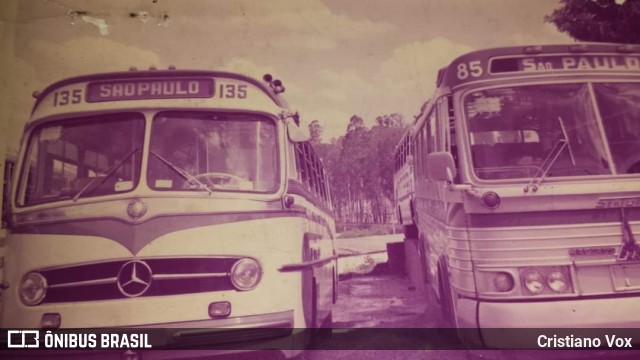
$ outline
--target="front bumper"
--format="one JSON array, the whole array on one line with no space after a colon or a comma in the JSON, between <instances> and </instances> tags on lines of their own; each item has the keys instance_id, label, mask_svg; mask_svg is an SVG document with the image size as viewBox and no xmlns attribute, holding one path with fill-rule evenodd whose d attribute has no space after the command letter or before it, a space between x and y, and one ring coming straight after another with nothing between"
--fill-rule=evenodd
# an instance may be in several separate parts
<instances>
[{"instance_id":1,"label":"front bumper","mask_svg":"<svg viewBox=\"0 0 640 360\"><path fill-rule=\"evenodd\" d=\"M43 356L47 358L66 358L77 356L81 358L94 357L100 358L108 354L130 352L142 354L144 358L163 358L163 353L170 349L174 356L187 357L196 354L208 356L249 352L268 349L275 350L280 356L289 357L300 352L301 346L297 345L293 327L294 321L294 312L291 310L282 312L222 319L156 324L118 328L80 329L75 330L61 329L52 331L63 333L130 334L134 333L147 334L151 349L132 349L122 348L115 352L113 346L104 351L87 350L81 351L70 349L47 349L42 340L37 350L33 349L13 351L7 350L7 343L3 344L0 356L18 357ZM40 334L45 334L43 329Z\"/></svg>"},{"instance_id":2,"label":"front bumper","mask_svg":"<svg viewBox=\"0 0 640 360\"><path fill-rule=\"evenodd\" d=\"M565 333L578 337L582 334L601 337L603 343L605 332L601 329L618 329L611 334L634 334L634 342L639 341L640 315L640 297L627 297L529 302L488 302L471 299L458 299L457 304L457 320L463 334L476 335L472 343L480 341L488 348L498 348L531 349L540 348L537 342L539 336L551 337ZM467 328L477 328L472 330Z\"/></svg>"},{"instance_id":3,"label":"front bumper","mask_svg":"<svg viewBox=\"0 0 640 360\"><path fill-rule=\"evenodd\" d=\"M220 319L139 326L134 326L130 328L155 329L163 329L158 338L153 341L158 347L169 348L202 347L222 347L226 349L236 349L235 347L245 348L263 340L278 339L289 337L293 334L293 310L289 311L267 314ZM284 346L288 348L287 344L280 344L280 347Z\"/></svg>"}]
</instances>

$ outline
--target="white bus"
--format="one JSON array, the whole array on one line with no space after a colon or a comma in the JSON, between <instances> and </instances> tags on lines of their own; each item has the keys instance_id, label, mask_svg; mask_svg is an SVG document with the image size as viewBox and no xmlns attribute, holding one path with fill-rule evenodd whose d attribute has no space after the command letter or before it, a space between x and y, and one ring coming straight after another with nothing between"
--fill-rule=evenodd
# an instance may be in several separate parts
<instances>
[{"instance_id":1,"label":"white bus","mask_svg":"<svg viewBox=\"0 0 640 360\"><path fill-rule=\"evenodd\" d=\"M640 327L640 101L640 47L614 44L578 44L516 47L476 51L459 57L439 73L436 90L427 108L414 124L414 152L416 223L427 255L422 260L429 281L449 319L456 327L478 329L462 333L482 340L488 347L505 345L495 332L484 332L488 328L591 328Z\"/></svg>"},{"instance_id":2,"label":"white bus","mask_svg":"<svg viewBox=\"0 0 640 360\"><path fill-rule=\"evenodd\" d=\"M39 93L24 133L13 182L9 233L3 243L4 261L0 328L62 328L148 327L161 328L314 328L330 325L332 305L336 301L337 269L333 243L335 227L327 177L321 162L298 128L298 115L290 111L279 93L285 91L281 82L265 75L264 82L235 73L174 70L133 71L82 76L56 82ZM174 339L187 334L174 333Z\"/></svg>"}]
</instances>

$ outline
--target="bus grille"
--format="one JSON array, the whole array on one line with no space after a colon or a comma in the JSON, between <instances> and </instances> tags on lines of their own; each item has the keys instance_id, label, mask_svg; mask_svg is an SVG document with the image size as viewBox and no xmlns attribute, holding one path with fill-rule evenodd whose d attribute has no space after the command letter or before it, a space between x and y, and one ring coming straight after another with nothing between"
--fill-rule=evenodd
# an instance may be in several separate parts
<instances>
[{"instance_id":1,"label":"bus grille","mask_svg":"<svg viewBox=\"0 0 640 360\"><path fill-rule=\"evenodd\" d=\"M239 258L233 257L199 257L195 258L149 258L116 260L62 267L42 269L40 273L47 279L47 293L42 303L54 303L119 299L131 297L144 297L174 295L231 290L235 289L231 282L229 275L232 267Z\"/></svg>"}]
</instances>

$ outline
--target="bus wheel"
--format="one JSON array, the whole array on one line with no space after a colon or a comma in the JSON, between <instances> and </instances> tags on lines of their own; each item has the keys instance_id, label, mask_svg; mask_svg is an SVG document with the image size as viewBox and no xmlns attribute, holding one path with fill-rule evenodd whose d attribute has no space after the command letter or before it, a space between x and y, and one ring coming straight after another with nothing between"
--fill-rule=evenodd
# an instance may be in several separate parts
<instances>
[{"instance_id":1,"label":"bus wheel","mask_svg":"<svg viewBox=\"0 0 640 360\"><path fill-rule=\"evenodd\" d=\"M440 296L440 303L442 310L445 322L452 327L456 326L454 307L449 281L448 279L446 267L442 265L441 261L438 267L439 288Z\"/></svg>"},{"instance_id":2,"label":"bus wheel","mask_svg":"<svg viewBox=\"0 0 640 360\"><path fill-rule=\"evenodd\" d=\"M424 236L419 234L418 237L418 252L420 259L420 266L422 273L422 280L424 284L428 286L429 282L430 283L428 262L429 260L427 256L426 248Z\"/></svg>"},{"instance_id":3,"label":"bus wheel","mask_svg":"<svg viewBox=\"0 0 640 360\"><path fill-rule=\"evenodd\" d=\"M332 304L336 304L338 299L338 278L336 269L334 268L333 272L333 276L332 281L333 281L332 292Z\"/></svg>"},{"instance_id":4,"label":"bus wheel","mask_svg":"<svg viewBox=\"0 0 640 360\"><path fill-rule=\"evenodd\" d=\"M317 321L318 315L318 299L317 286L315 276L312 281L311 308L311 323L308 327L312 328L316 328L318 320Z\"/></svg>"}]
</instances>

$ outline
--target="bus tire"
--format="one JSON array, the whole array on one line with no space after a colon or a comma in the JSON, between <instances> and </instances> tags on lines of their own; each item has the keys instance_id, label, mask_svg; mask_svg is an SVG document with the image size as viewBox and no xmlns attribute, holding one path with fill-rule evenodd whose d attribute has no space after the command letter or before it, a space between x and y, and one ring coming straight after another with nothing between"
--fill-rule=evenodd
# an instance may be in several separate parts
<instances>
[{"instance_id":1,"label":"bus tire","mask_svg":"<svg viewBox=\"0 0 640 360\"><path fill-rule=\"evenodd\" d=\"M338 288L339 278L338 278L336 269L334 267L333 273L333 277L332 282L333 280L332 293L332 304L336 304L338 299Z\"/></svg>"},{"instance_id":2,"label":"bus tire","mask_svg":"<svg viewBox=\"0 0 640 360\"><path fill-rule=\"evenodd\" d=\"M318 320L317 321L318 313L318 294L316 281L315 277L313 277L312 284L312 292L311 299L312 303L311 308L312 313L311 314L311 328L316 328Z\"/></svg>"},{"instance_id":3,"label":"bus tire","mask_svg":"<svg viewBox=\"0 0 640 360\"><path fill-rule=\"evenodd\" d=\"M422 234L418 234L418 251L420 259L420 266L422 273L423 281L426 286L430 283L429 269L428 265L429 261L426 250L426 240Z\"/></svg>"}]
</instances>

